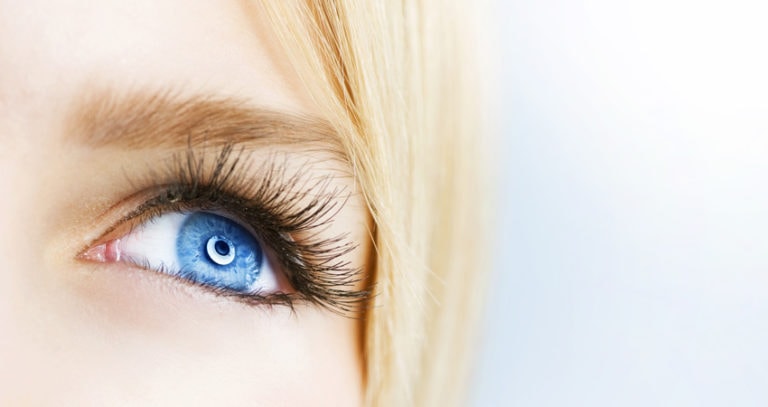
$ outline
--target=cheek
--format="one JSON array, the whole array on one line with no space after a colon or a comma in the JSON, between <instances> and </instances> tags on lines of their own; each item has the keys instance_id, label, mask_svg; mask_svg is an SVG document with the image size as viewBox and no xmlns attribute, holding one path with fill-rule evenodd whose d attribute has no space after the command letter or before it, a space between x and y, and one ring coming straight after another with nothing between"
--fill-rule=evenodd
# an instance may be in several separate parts
<instances>
[{"instance_id":1,"label":"cheek","mask_svg":"<svg viewBox=\"0 0 768 407\"><path fill-rule=\"evenodd\" d=\"M73 273L91 276L62 288L65 294L44 306L30 308L39 310L32 318L50 320L36 345L27 345L29 358L17 362L25 368L21 385L28 390L44 382L47 391L40 394L65 394L78 404L129 403L167 405L302 405L356 406L361 402L361 354L358 343L358 321L299 305L293 314L286 307L251 308L209 295L179 288L176 281L129 268L106 267L96 270L80 270Z\"/></svg>"},{"instance_id":2,"label":"cheek","mask_svg":"<svg viewBox=\"0 0 768 407\"><path fill-rule=\"evenodd\" d=\"M185 403L211 405L358 405L360 400L361 378L360 352L357 343L357 321L321 312L299 305L295 313L280 305L270 309L248 307L205 294L180 290L177 283L160 276L155 278L142 271L116 270L124 272L101 273L103 284L124 288L110 292L106 287L96 287L100 297L80 296L93 305L105 304L102 315L94 315L89 324L94 324L110 339L98 341L81 350L82 355L89 358L95 371L103 370L94 378L105 381L98 388L109 389L108 400L128 382L137 391L128 397L138 396L162 404ZM122 379L112 380L117 365Z\"/></svg>"}]
</instances>

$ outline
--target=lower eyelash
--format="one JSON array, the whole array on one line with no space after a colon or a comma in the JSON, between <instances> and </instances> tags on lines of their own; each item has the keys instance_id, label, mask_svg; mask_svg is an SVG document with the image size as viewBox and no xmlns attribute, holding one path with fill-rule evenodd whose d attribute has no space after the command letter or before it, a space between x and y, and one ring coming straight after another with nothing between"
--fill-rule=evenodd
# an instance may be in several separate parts
<instances>
[{"instance_id":1,"label":"lower eyelash","mask_svg":"<svg viewBox=\"0 0 768 407\"><path fill-rule=\"evenodd\" d=\"M174 154L163 169L150 171L147 179L133 185L144 185L151 197L121 220L133 224L139 220L148 220L167 212L208 210L224 212L251 228L261 242L274 252L296 293L292 294L281 293L265 295L239 293L205 287L207 290L251 304L284 304L293 307L294 301L306 301L345 315L356 315L368 298L370 292L355 288L364 282L363 270L350 264L344 257L358 248L347 234L327 237L323 235L351 196L343 188L333 186L334 175L310 177L308 164L304 164L293 174L288 176L288 159L278 160L274 154L257 170L253 170L244 149L235 150L231 144L216 148L216 159L210 164L205 161L205 151L199 153L191 146L182 154ZM257 174L261 177L254 181L253 174Z\"/></svg>"}]
</instances>

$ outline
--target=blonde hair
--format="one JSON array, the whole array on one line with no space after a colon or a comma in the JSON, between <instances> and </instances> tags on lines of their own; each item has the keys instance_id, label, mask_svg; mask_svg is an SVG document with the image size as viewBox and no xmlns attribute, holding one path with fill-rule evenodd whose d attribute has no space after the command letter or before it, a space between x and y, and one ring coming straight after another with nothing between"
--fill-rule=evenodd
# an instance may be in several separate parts
<instances>
[{"instance_id":1,"label":"blonde hair","mask_svg":"<svg viewBox=\"0 0 768 407\"><path fill-rule=\"evenodd\" d=\"M481 105L477 95L484 80L471 53L476 46L472 13L458 1L432 0L415 1L273 0L260 5L297 74L323 114L345 138L347 152L374 221L375 258L372 262L374 296L367 310L364 335L366 396L368 406L453 405L462 403L468 375L469 352L476 333L475 324L488 265L483 254L486 243L487 190L481 173L482 149Z\"/></svg>"}]
</instances>

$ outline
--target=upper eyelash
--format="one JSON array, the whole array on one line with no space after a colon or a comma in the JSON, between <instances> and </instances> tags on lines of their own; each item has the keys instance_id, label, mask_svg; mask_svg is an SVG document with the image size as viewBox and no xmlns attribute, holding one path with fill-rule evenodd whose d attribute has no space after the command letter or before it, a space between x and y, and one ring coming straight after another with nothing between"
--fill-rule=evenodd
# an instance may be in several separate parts
<instances>
[{"instance_id":1,"label":"upper eyelash","mask_svg":"<svg viewBox=\"0 0 768 407\"><path fill-rule=\"evenodd\" d=\"M285 304L293 308L293 301L301 300L320 305L337 313L348 315L355 315L368 298L369 291L355 289L363 280L363 269L353 266L343 257L358 247L346 234L328 237L321 236L351 196L344 189L332 186L333 175L312 178L307 175L308 164L302 165L294 174L287 176L287 158L280 162L274 154L256 171L251 171L251 162L244 159L245 149L235 150L231 144L220 147L212 166L205 161L205 154L198 154L190 145L184 154L174 154L163 169L150 169L148 178L142 183L157 192L124 217L118 224L143 219L151 219L166 212L188 210L222 210L251 228L263 242L273 251L297 294L244 294L206 287L210 291L248 303L265 304ZM260 178L254 181L251 174L259 174Z\"/></svg>"}]
</instances>

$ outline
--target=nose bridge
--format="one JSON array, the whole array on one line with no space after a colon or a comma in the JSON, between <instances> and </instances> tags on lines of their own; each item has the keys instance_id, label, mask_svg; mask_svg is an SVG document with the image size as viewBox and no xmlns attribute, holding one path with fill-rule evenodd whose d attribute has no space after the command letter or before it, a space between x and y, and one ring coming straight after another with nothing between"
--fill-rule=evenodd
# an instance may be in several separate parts
<instances>
[{"instance_id":1,"label":"nose bridge","mask_svg":"<svg viewBox=\"0 0 768 407\"><path fill-rule=\"evenodd\" d=\"M24 219L27 215L24 209L24 201L27 197L27 189L20 186L24 181L21 177L22 168L18 166L22 155L7 126L3 126L0 121L0 252L0 383L7 389L1 392L10 392L14 383L18 383L19 367L24 365L24 338L29 331L23 322L28 310L23 304L27 285L23 280L23 261L28 254L29 236L24 233Z\"/></svg>"},{"instance_id":2,"label":"nose bridge","mask_svg":"<svg viewBox=\"0 0 768 407\"><path fill-rule=\"evenodd\" d=\"M12 105L3 104L0 108L0 383L10 391L13 383L20 383L27 375L23 373L36 364L30 357L37 353L34 348L39 341L43 317L39 300L43 295L36 292L36 286L40 286L48 274L44 272L45 231L44 222L40 221L46 198L41 191L42 160L39 158L45 147L33 144L30 134L35 131L30 118L14 110Z\"/></svg>"},{"instance_id":3,"label":"nose bridge","mask_svg":"<svg viewBox=\"0 0 768 407\"><path fill-rule=\"evenodd\" d=\"M9 124L10 120L2 120L3 116L0 112L0 236L0 331L6 331L11 305L19 294L18 269L20 265L20 257L24 255L26 243L24 235L18 236L22 231L22 217L25 215L20 213L26 192L22 185L24 181L20 178L23 171L18 165L22 155L15 133Z\"/></svg>"},{"instance_id":4,"label":"nose bridge","mask_svg":"<svg viewBox=\"0 0 768 407\"><path fill-rule=\"evenodd\" d=\"M18 295L20 273L25 261L29 261L29 252L32 248L31 238L38 232L26 223L33 216L36 205L33 198L35 186L39 182L36 176L35 161L30 148L23 145L19 123L8 118L0 111L0 303Z\"/></svg>"}]
</instances>

